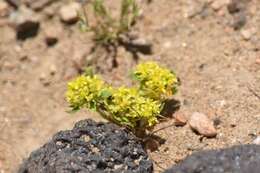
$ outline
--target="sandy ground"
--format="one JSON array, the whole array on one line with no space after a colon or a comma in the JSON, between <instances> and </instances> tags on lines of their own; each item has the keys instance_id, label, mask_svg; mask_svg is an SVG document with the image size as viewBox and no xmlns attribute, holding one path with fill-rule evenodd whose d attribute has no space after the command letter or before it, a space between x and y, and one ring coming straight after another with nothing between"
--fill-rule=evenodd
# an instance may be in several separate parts
<instances>
[{"instance_id":1,"label":"sandy ground","mask_svg":"<svg viewBox=\"0 0 260 173\"><path fill-rule=\"evenodd\" d=\"M137 25L138 33L153 43L153 55L140 55L140 61L147 60L154 60L174 70L182 82L175 99L181 102L180 112L185 113L188 117L194 112L200 112L206 114L212 119L217 119L221 121L217 128L218 134L216 138L207 139L200 136L191 131L188 125L181 127L170 127L158 132L157 135L165 139L165 143L155 152L150 152L151 157L155 162L155 171L160 173L164 169L178 162L190 153L203 149L221 148L234 145L251 143L260 133L260 99L256 96L260 94L260 29L260 1L252 0L244 4L246 20L246 24L240 29L234 30L231 24L234 18L228 11L225 4L222 8L214 10L211 4L205 6L206 0L190 1L185 2L181 0L161 0L153 1L149 4L143 2L141 6L143 15ZM81 33L76 25L67 26L61 23L57 14L52 18L45 18L47 9L54 9L64 5L59 2L48 6L42 12L37 12L41 17L41 27L37 36L23 41L18 41L15 36L15 30L7 25L0 26L0 157L0 173L15 172L22 160L26 158L29 154L47 141L57 131L71 128L76 121L86 118L92 118L96 120L103 120L97 115L83 110L73 116L65 112L69 109L64 98L67 81L78 75L76 65L77 59L88 58L90 49L93 44L90 34ZM129 52L119 47L118 60L119 66L112 70L106 70L101 73L107 81L113 81L114 85L129 83L128 75L130 70L136 63ZM61 29L58 38L58 43L51 47L46 46L44 39L44 29L54 26ZM157 125L156 129L173 124L173 119ZM249 38L245 38L244 32L250 31Z\"/></svg>"}]
</instances>

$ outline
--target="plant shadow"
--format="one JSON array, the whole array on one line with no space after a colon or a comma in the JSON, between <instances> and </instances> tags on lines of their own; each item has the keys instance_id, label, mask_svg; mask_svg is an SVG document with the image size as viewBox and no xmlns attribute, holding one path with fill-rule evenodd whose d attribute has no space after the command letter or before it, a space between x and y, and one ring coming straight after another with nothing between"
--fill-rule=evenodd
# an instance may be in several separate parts
<instances>
[{"instance_id":1,"label":"plant shadow","mask_svg":"<svg viewBox=\"0 0 260 173\"><path fill-rule=\"evenodd\" d=\"M135 43L134 41L128 40L119 40L119 41L115 43L105 44L97 44L99 43L94 44L92 48L91 47L90 55L94 55L91 61L87 62L88 65L96 66L99 62L97 61L102 61L102 65L105 62L110 62L106 65L107 71L111 71L115 68L116 68L120 65L117 59L118 57L118 50L121 46L122 47L128 52L132 55L134 62L137 64L140 58L140 54L147 55L152 55L153 53L152 48L152 44L148 43ZM101 69L97 68L98 72Z\"/></svg>"},{"instance_id":2,"label":"plant shadow","mask_svg":"<svg viewBox=\"0 0 260 173\"><path fill-rule=\"evenodd\" d=\"M150 135L147 135L143 140L143 144L146 151L150 151L153 152L159 149L159 147L165 143L166 141L167 140L157 135L153 134Z\"/></svg>"},{"instance_id":3,"label":"plant shadow","mask_svg":"<svg viewBox=\"0 0 260 173\"><path fill-rule=\"evenodd\" d=\"M121 41L120 44L122 46L126 49L125 50L131 53L135 61L138 61L139 60L139 56L138 54L140 53L146 55L151 55L153 53L152 48L152 44L149 43L139 44L132 41L126 41L128 42Z\"/></svg>"},{"instance_id":4,"label":"plant shadow","mask_svg":"<svg viewBox=\"0 0 260 173\"><path fill-rule=\"evenodd\" d=\"M171 118L172 118L174 113L178 111L180 109L181 103L179 100L173 99L169 99L167 100L166 100L164 104L165 104L162 111L161 112L162 117ZM161 118L160 121L163 121L164 119L165 118Z\"/></svg>"}]
</instances>

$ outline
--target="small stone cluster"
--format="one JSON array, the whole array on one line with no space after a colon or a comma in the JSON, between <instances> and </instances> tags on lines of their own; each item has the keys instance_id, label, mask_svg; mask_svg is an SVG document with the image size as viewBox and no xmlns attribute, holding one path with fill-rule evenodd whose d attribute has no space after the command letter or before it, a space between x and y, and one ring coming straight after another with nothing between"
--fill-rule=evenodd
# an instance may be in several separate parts
<instances>
[{"instance_id":1,"label":"small stone cluster","mask_svg":"<svg viewBox=\"0 0 260 173\"><path fill-rule=\"evenodd\" d=\"M188 113L182 111L178 112L173 115L174 119L174 124L177 126L183 126L187 124L188 123L191 129L195 132L205 137L214 137L217 135L217 131L214 124L213 120L211 120L208 116L204 114L199 112L195 112L190 115L191 116L187 115Z\"/></svg>"},{"instance_id":2,"label":"small stone cluster","mask_svg":"<svg viewBox=\"0 0 260 173\"><path fill-rule=\"evenodd\" d=\"M79 20L78 13L81 8L81 4L77 2L73 2L65 4L60 7L55 7L45 9L45 7L50 6L56 0L41 0L39 1L27 0L21 4L20 0L5 0L0 2L0 17L8 17L8 21L2 21L3 25L8 24L12 26L16 31L16 35L18 40L25 40L28 38L35 37L40 31L41 27L45 35L45 39L46 43L50 46L54 44L58 41L59 34L59 28L55 27L49 27L41 26L41 22L45 17L50 18L57 16L60 20L60 21L66 25L74 24ZM44 16L39 13L39 11L43 11ZM14 7L17 10L13 10ZM1 26L1 19L0 24Z\"/></svg>"}]
</instances>

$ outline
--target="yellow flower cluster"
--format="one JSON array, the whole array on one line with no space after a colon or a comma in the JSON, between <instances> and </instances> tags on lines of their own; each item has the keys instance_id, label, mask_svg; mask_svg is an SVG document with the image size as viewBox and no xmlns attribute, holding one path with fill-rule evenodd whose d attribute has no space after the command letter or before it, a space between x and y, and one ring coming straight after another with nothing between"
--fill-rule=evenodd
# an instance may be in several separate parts
<instances>
[{"instance_id":1,"label":"yellow flower cluster","mask_svg":"<svg viewBox=\"0 0 260 173\"><path fill-rule=\"evenodd\" d=\"M128 127L135 132L139 129L145 130L154 126L158 122L157 119L163 106L163 102L166 97L175 93L177 82L176 76L168 70L160 67L155 62L150 62L138 65L134 74L136 78L140 83L138 88L133 87L131 88L121 87L117 88L113 88L107 84L98 76L89 71L68 83L68 89L66 94L66 98L73 110L78 110L82 108L85 108L99 112L103 117L117 124Z\"/></svg>"},{"instance_id":2,"label":"yellow flower cluster","mask_svg":"<svg viewBox=\"0 0 260 173\"><path fill-rule=\"evenodd\" d=\"M141 95L151 98L155 100L164 100L168 97L175 94L177 92L177 88L178 82L176 75L171 71L165 68L160 67L159 65L154 62L145 62L147 63L140 64L137 66L133 74L134 74L134 79L136 79L139 83L139 88Z\"/></svg>"},{"instance_id":3,"label":"yellow flower cluster","mask_svg":"<svg viewBox=\"0 0 260 173\"><path fill-rule=\"evenodd\" d=\"M160 113L160 108L161 104L159 102L151 100L151 99L140 96L137 89L135 88L131 88L119 87L121 88L114 89L111 99L106 104L107 111L113 116L111 118L118 123L122 125L128 126L132 128L141 127L150 127L154 126L157 122L157 117Z\"/></svg>"},{"instance_id":4,"label":"yellow flower cluster","mask_svg":"<svg viewBox=\"0 0 260 173\"><path fill-rule=\"evenodd\" d=\"M66 94L66 98L70 105L73 110L79 110L79 109L84 107L89 109L96 110L97 105L100 99L100 94L104 89L104 82L103 82L98 75L90 76L89 76L84 75L80 76L74 80L68 83L68 89Z\"/></svg>"}]
</instances>

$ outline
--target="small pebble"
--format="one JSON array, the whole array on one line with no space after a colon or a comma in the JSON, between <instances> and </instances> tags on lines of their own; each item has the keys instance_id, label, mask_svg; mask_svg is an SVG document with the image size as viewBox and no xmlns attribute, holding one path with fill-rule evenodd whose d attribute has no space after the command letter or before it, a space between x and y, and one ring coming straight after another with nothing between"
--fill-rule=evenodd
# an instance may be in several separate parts
<instances>
[{"instance_id":1,"label":"small pebble","mask_svg":"<svg viewBox=\"0 0 260 173\"><path fill-rule=\"evenodd\" d=\"M1 113L3 114L7 112L7 108L5 107L0 107L0 113Z\"/></svg>"},{"instance_id":2,"label":"small pebble","mask_svg":"<svg viewBox=\"0 0 260 173\"><path fill-rule=\"evenodd\" d=\"M250 40L251 38L255 33L256 32L254 28L249 29L241 30L241 34L245 41L246 40Z\"/></svg>"},{"instance_id":3,"label":"small pebble","mask_svg":"<svg viewBox=\"0 0 260 173\"><path fill-rule=\"evenodd\" d=\"M143 46L150 46L151 44L151 42L143 38L138 38L136 39L135 39L131 41L134 45Z\"/></svg>"},{"instance_id":4,"label":"small pebble","mask_svg":"<svg viewBox=\"0 0 260 173\"><path fill-rule=\"evenodd\" d=\"M22 51L22 47L21 46L17 44L17 45L14 46L14 50L18 53L20 53Z\"/></svg>"},{"instance_id":5,"label":"small pebble","mask_svg":"<svg viewBox=\"0 0 260 173\"><path fill-rule=\"evenodd\" d=\"M186 115L184 115L186 114L182 112L178 112L174 114L174 121L175 119L174 124L177 126L182 126L186 125L186 124L188 120Z\"/></svg>"},{"instance_id":6,"label":"small pebble","mask_svg":"<svg viewBox=\"0 0 260 173\"><path fill-rule=\"evenodd\" d=\"M44 32L45 36L45 41L48 46L52 46L58 42L58 39L59 35L62 31L60 27L58 26L50 26L46 28L45 28Z\"/></svg>"},{"instance_id":7,"label":"small pebble","mask_svg":"<svg viewBox=\"0 0 260 173\"><path fill-rule=\"evenodd\" d=\"M4 1L0 1L0 17L4 17L7 16L9 9L9 8L8 4Z\"/></svg>"},{"instance_id":8,"label":"small pebble","mask_svg":"<svg viewBox=\"0 0 260 173\"><path fill-rule=\"evenodd\" d=\"M260 58L257 58L255 62L257 62L255 63L260 65Z\"/></svg>"},{"instance_id":9,"label":"small pebble","mask_svg":"<svg viewBox=\"0 0 260 173\"><path fill-rule=\"evenodd\" d=\"M41 73L39 77L40 81L43 81L47 79L47 75L45 73Z\"/></svg>"},{"instance_id":10,"label":"small pebble","mask_svg":"<svg viewBox=\"0 0 260 173\"><path fill-rule=\"evenodd\" d=\"M50 68L50 73L51 75L55 75L57 72L57 67L55 65L51 65Z\"/></svg>"},{"instance_id":11,"label":"small pebble","mask_svg":"<svg viewBox=\"0 0 260 173\"><path fill-rule=\"evenodd\" d=\"M260 145L260 136L258 136L253 142L253 144Z\"/></svg>"},{"instance_id":12,"label":"small pebble","mask_svg":"<svg viewBox=\"0 0 260 173\"><path fill-rule=\"evenodd\" d=\"M229 3L229 0L215 0L211 5L212 8L216 11L220 10L220 9Z\"/></svg>"},{"instance_id":13,"label":"small pebble","mask_svg":"<svg viewBox=\"0 0 260 173\"><path fill-rule=\"evenodd\" d=\"M14 64L10 62L7 62L7 61L3 63L3 67L9 70L12 70L16 67L15 64Z\"/></svg>"},{"instance_id":14,"label":"small pebble","mask_svg":"<svg viewBox=\"0 0 260 173\"><path fill-rule=\"evenodd\" d=\"M26 61L28 59L28 55L24 53L22 53L19 58L20 61Z\"/></svg>"},{"instance_id":15,"label":"small pebble","mask_svg":"<svg viewBox=\"0 0 260 173\"><path fill-rule=\"evenodd\" d=\"M217 132L214 126L213 121L210 120L205 114L197 112L196 112L192 114L190 120L189 119L189 124L191 128L192 129L202 135L206 137L215 137L217 134Z\"/></svg>"},{"instance_id":16,"label":"small pebble","mask_svg":"<svg viewBox=\"0 0 260 173\"><path fill-rule=\"evenodd\" d=\"M230 127L235 128L237 126L236 123L232 123L231 122Z\"/></svg>"},{"instance_id":17,"label":"small pebble","mask_svg":"<svg viewBox=\"0 0 260 173\"><path fill-rule=\"evenodd\" d=\"M170 41L166 41L163 45L164 48L166 49L170 49L172 46L172 42Z\"/></svg>"},{"instance_id":18,"label":"small pebble","mask_svg":"<svg viewBox=\"0 0 260 173\"><path fill-rule=\"evenodd\" d=\"M203 12L203 10L206 4L206 2L193 1L193 0L192 1L188 1L187 7L186 11L184 15L185 18L192 18L196 16L197 15L198 15Z\"/></svg>"},{"instance_id":19,"label":"small pebble","mask_svg":"<svg viewBox=\"0 0 260 173\"><path fill-rule=\"evenodd\" d=\"M56 13L56 8L52 7L48 7L50 8L45 8L43 11L44 14L49 18L55 17L54 16Z\"/></svg>"},{"instance_id":20,"label":"small pebble","mask_svg":"<svg viewBox=\"0 0 260 173\"><path fill-rule=\"evenodd\" d=\"M60 17L62 21L68 24L72 24L76 22L77 22L78 18L78 12L80 9L81 8L79 3L75 2L73 2L71 3L61 7L61 8L59 12Z\"/></svg>"}]
</instances>

